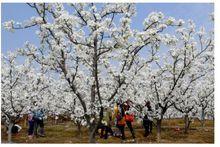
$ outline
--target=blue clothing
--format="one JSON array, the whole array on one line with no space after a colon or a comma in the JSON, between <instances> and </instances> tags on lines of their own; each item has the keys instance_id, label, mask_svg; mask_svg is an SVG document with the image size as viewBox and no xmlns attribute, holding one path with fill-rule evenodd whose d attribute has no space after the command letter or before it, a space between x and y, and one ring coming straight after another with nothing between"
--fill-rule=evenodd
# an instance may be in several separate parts
<instances>
[{"instance_id":1,"label":"blue clothing","mask_svg":"<svg viewBox=\"0 0 220 147\"><path fill-rule=\"evenodd\" d=\"M42 120L44 116L44 113L42 109L40 109L34 112L34 117L38 119Z\"/></svg>"},{"instance_id":2,"label":"blue clothing","mask_svg":"<svg viewBox=\"0 0 220 147\"><path fill-rule=\"evenodd\" d=\"M43 121L44 113L43 109L39 109L35 111L34 112L34 118L35 122L34 127L34 131L36 135L44 136L44 122ZM41 130L38 129L39 127L40 129Z\"/></svg>"},{"instance_id":3,"label":"blue clothing","mask_svg":"<svg viewBox=\"0 0 220 147\"><path fill-rule=\"evenodd\" d=\"M29 124L28 135L33 135L34 133L34 121L28 121Z\"/></svg>"}]
</instances>

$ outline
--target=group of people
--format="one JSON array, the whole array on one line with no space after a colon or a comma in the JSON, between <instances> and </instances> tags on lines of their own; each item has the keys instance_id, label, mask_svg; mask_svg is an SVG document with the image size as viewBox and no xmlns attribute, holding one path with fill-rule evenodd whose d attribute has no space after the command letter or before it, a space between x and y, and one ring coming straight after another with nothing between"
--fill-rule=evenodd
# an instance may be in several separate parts
<instances>
[{"instance_id":1,"label":"group of people","mask_svg":"<svg viewBox=\"0 0 220 147\"><path fill-rule=\"evenodd\" d=\"M106 139L108 138L108 134L110 133L110 135L115 136L120 136L123 142L125 141L125 127L126 125L129 129L131 133L133 139L130 141L135 142L135 132L133 128L132 123L134 121L135 115L134 117L134 113L132 110L133 106L133 102L130 100L123 102L119 99L117 99L115 104L113 113L112 115L112 111L110 108L106 108L104 112L104 116L101 124L99 128L101 130L100 137ZM151 105L149 101L148 100L145 104L145 106L143 109L143 113L140 117L142 118L143 122L143 126L145 130L144 132L144 136L146 137L152 132L153 118L153 111L151 107ZM118 129L120 133L113 132L111 128L114 124Z\"/></svg>"},{"instance_id":2,"label":"group of people","mask_svg":"<svg viewBox=\"0 0 220 147\"><path fill-rule=\"evenodd\" d=\"M133 110L134 106L132 101L128 100L124 102L123 103L121 99L116 99L115 104L113 110L109 107L104 109L102 122L101 123L98 129L98 130L102 131L100 133L100 137L106 139L108 138L109 134L112 136L119 137L123 140L121 141L124 142L126 137L125 136L125 127L126 125L129 129L131 133L133 139L130 141L135 142L135 132L133 128L132 123L134 121L135 115ZM28 115L28 122L29 126L28 131L28 136L31 140L34 136L39 137L37 136L43 137L45 136L44 127L44 120L43 122L44 113L43 109L37 109L39 110L31 111ZM141 117L143 123L144 133L144 137L147 137L151 132L152 134L153 118L153 111L151 106L150 101L146 101L144 106L142 110L142 114L138 116ZM116 126L118 129L118 131L114 131L112 130L112 126ZM17 126L12 129L15 132L19 132L20 128L16 129Z\"/></svg>"},{"instance_id":3,"label":"group of people","mask_svg":"<svg viewBox=\"0 0 220 147\"><path fill-rule=\"evenodd\" d=\"M31 140L35 134L36 137L39 137L37 136L43 137L45 136L44 129L44 120L43 122L44 113L43 109L39 109L35 111L30 111L30 113L28 115L28 125L29 123L28 136Z\"/></svg>"}]
</instances>

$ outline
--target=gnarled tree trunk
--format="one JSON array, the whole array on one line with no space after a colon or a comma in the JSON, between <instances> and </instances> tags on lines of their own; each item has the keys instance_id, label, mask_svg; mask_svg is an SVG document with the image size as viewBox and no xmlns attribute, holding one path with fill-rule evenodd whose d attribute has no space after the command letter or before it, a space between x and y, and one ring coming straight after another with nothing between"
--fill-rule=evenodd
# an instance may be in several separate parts
<instances>
[{"instance_id":1,"label":"gnarled tree trunk","mask_svg":"<svg viewBox=\"0 0 220 147\"><path fill-rule=\"evenodd\" d=\"M190 126L191 120L190 122L189 117L187 113L184 117L184 122L185 124L184 129L184 133L187 134Z\"/></svg>"},{"instance_id":2,"label":"gnarled tree trunk","mask_svg":"<svg viewBox=\"0 0 220 147\"><path fill-rule=\"evenodd\" d=\"M94 120L94 122L90 124L89 131L89 142L92 143L96 143L96 137L95 139L96 132L101 123L103 116L103 108L102 106L99 113L99 117L98 121L95 122Z\"/></svg>"},{"instance_id":3,"label":"gnarled tree trunk","mask_svg":"<svg viewBox=\"0 0 220 147\"><path fill-rule=\"evenodd\" d=\"M90 126L89 131L89 143L96 143L96 137L95 139L96 131L96 126L92 126L94 127Z\"/></svg>"}]
</instances>

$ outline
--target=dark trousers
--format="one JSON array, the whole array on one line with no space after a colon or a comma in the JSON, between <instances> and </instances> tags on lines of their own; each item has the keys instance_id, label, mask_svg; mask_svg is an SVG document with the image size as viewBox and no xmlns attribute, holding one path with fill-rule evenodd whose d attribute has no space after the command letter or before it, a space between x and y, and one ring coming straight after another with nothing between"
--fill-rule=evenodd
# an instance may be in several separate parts
<instances>
[{"instance_id":1,"label":"dark trousers","mask_svg":"<svg viewBox=\"0 0 220 147\"><path fill-rule=\"evenodd\" d=\"M35 119L35 123L36 122L34 126L35 126L35 135L44 135L44 124L43 119ZM38 133L38 128L40 128L39 132Z\"/></svg>"},{"instance_id":2,"label":"dark trousers","mask_svg":"<svg viewBox=\"0 0 220 147\"><path fill-rule=\"evenodd\" d=\"M122 140L125 140L125 136L124 127L126 126L122 125L117 125L117 126L120 131L122 136L121 135Z\"/></svg>"},{"instance_id":3,"label":"dark trousers","mask_svg":"<svg viewBox=\"0 0 220 147\"><path fill-rule=\"evenodd\" d=\"M101 137L105 137L103 138L106 139L108 138L108 133L112 133L111 134L113 137L113 132L111 128L111 127L103 125L99 128L101 128ZM104 132L105 132L105 133L104 134Z\"/></svg>"},{"instance_id":4,"label":"dark trousers","mask_svg":"<svg viewBox=\"0 0 220 147\"><path fill-rule=\"evenodd\" d=\"M132 124L130 121L126 121L126 123L132 135L133 139L135 139L135 134L133 129Z\"/></svg>"},{"instance_id":5,"label":"dark trousers","mask_svg":"<svg viewBox=\"0 0 220 147\"><path fill-rule=\"evenodd\" d=\"M149 135L151 132L152 134L152 128L153 122L151 120L147 119L143 119L143 124L145 131L144 135L145 137Z\"/></svg>"},{"instance_id":6,"label":"dark trousers","mask_svg":"<svg viewBox=\"0 0 220 147\"><path fill-rule=\"evenodd\" d=\"M28 135L33 135L34 131L34 121L30 121L28 122L29 124Z\"/></svg>"}]
</instances>

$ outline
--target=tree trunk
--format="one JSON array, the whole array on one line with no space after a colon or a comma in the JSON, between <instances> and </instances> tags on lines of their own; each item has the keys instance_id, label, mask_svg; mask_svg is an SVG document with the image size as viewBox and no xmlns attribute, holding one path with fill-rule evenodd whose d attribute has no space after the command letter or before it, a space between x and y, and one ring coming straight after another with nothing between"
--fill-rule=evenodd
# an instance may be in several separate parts
<instances>
[{"instance_id":1,"label":"tree trunk","mask_svg":"<svg viewBox=\"0 0 220 147\"><path fill-rule=\"evenodd\" d=\"M77 122L77 127L79 135L78 136L80 140L82 138L82 136L81 123L79 122Z\"/></svg>"},{"instance_id":2,"label":"tree trunk","mask_svg":"<svg viewBox=\"0 0 220 147\"><path fill-rule=\"evenodd\" d=\"M95 139L96 131L96 127L92 125L91 127L90 125L89 134L89 143L96 143L96 137Z\"/></svg>"},{"instance_id":3,"label":"tree trunk","mask_svg":"<svg viewBox=\"0 0 220 147\"><path fill-rule=\"evenodd\" d=\"M10 120L8 127L8 143L12 143L12 130L13 124Z\"/></svg>"},{"instance_id":4,"label":"tree trunk","mask_svg":"<svg viewBox=\"0 0 220 147\"><path fill-rule=\"evenodd\" d=\"M187 113L184 117L184 124L185 122L184 133L187 134L188 133L189 125L189 118Z\"/></svg>"},{"instance_id":5,"label":"tree trunk","mask_svg":"<svg viewBox=\"0 0 220 147\"><path fill-rule=\"evenodd\" d=\"M99 114L99 118L98 121L94 121L94 122L90 124L89 135L89 142L92 143L96 143L96 137L95 139L96 132L98 128L101 123L103 116L103 108L102 106Z\"/></svg>"},{"instance_id":6,"label":"tree trunk","mask_svg":"<svg viewBox=\"0 0 220 147\"><path fill-rule=\"evenodd\" d=\"M202 109L201 120L202 128L204 128L205 124L205 111L206 110Z\"/></svg>"},{"instance_id":7,"label":"tree trunk","mask_svg":"<svg viewBox=\"0 0 220 147\"><path fill-rule=\"evenodd\" d=\"M160 142L161 138L161 127L162 119L158 119L157 122L157 142Z\"/></svg>"}]
</instances>

